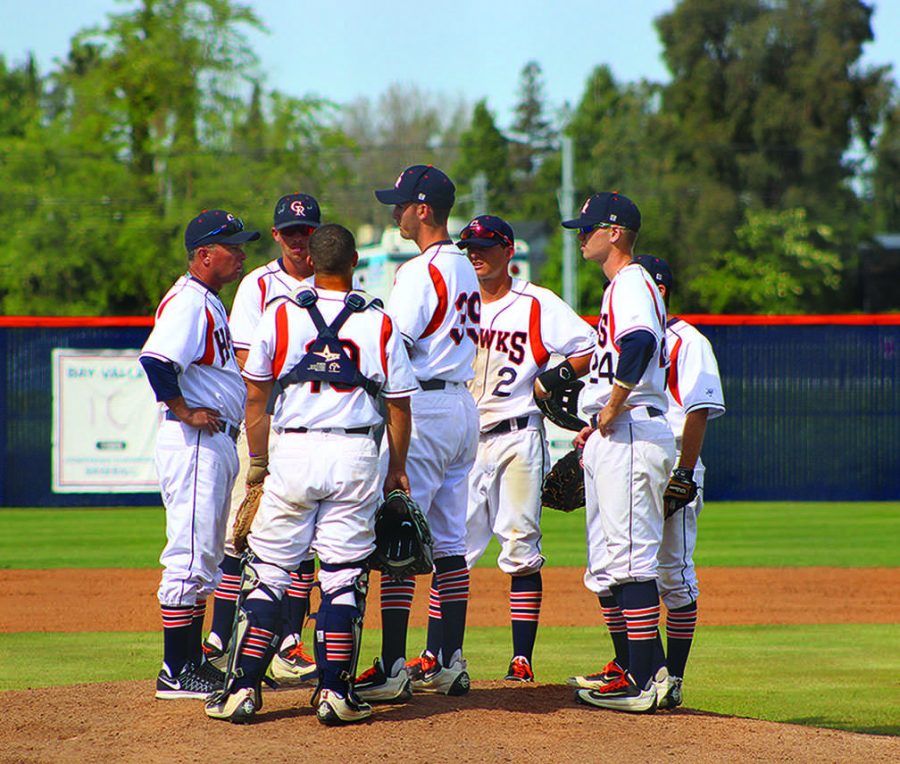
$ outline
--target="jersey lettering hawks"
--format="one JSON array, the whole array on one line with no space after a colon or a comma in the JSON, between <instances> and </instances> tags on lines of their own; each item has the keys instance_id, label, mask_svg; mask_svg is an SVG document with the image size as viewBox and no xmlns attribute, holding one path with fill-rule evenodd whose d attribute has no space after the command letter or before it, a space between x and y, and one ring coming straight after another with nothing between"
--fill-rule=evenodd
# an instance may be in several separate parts
<instances>
[{"instance_id":1,"label":"jersey lettering hawks","mask_svg":"<svg viewBox=\"0 0 900 764\"><path fill-rule=\"evenodd\" d=\"M510 292L501 299L482 305L478 349L474 365L475 375L469 386L479 410L481 428L484 432L503 420L539 413L532 397L534 378L547 368L552 354L567 356L589 355L593 349L594 331L564 302L551 291L514 278Z\"/></svg>"},{"instance_id":2,"label":"jersey lettering hawks","mask_svg":"<svg viewBox=\"0 0 900 764\"><path fill-rule=\"evenodd\" d=\"M604 293L597 329L595 353L592 359L588 387L585 392L583 409L588 414L598 413L609 400L618 365L621 340L630 333L637 331L648 331L657 339L655 353L641 378L626 400L629 407L646 406L666 411L668 405L666 394L666 370L669 364L665 338L666 309L658 289L647 272L639 264L631 264L620 270L613 279Z\"/></svg>"}]
</instances>

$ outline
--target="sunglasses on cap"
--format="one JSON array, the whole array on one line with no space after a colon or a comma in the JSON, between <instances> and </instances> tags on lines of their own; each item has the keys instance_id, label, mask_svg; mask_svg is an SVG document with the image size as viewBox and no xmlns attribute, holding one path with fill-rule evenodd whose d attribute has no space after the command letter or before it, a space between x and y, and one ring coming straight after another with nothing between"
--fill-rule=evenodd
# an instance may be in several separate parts
<instances>
[{"instance_id":1,"label":"sunglasses on cap","mask_svg":"<svg viewBox=\"0 0 900 764\"><path fill-rule=\"evenodd\" d=\"M479 221L475 221L462 230L459 237L464 241L471 238L494 240L498 240L508 246L513 246L513 243L507 236L484 225Z\"/></svg>"},{"instance_id":2,"label":"sunglasses on cap","mask_svg":"<svg viewBox=\"0 0 900 764\"><path fill-rule=\"evenodd\" d=\"M234 217L223 224L199 237L193 243L189 249L193 249L209 238L223 234L230 235L236 234L244 230L244 225L242 219Z\"/></svg>"}]
</instances>

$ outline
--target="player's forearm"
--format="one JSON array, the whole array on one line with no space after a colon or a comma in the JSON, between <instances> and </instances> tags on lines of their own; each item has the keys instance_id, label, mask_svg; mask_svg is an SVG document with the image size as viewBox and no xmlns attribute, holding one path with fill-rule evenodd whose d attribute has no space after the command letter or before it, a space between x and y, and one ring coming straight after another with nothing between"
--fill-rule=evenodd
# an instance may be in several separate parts
<instances>
[{"instance_id":1,"label":"player's forearm","mask_svg":"<svg viewBox=\"0 0 900 764\"><path fill-rule=\"evenodd\" d=\"M709 409L701 408L688 412L685 419L681 445L681 453L678 466L687 469L694 469L699 458L701 451L707 425Z\"/></svg>"},{"instance_id":2,"label":"player's forearm","mask_svg":"<svg viewBox=\"0 0 900 764\"><path fill-rule=\"evenodd\" d=\"M616 415L620 414L625 408L626 401L632 389L621 386L620 384L614 383L611 388L610 397L605 407L612 413Z\"/></svg>"},{"instance_id":3,"label":"player's forearm","mask_svg":"<svg viewBox=\"0 0 900 764\"><path fill-rule=\"evenodd\" d=\"M577 377L581 377L588 373L593 355L593 353L589 353L579 356L573 356L566 358L569 362L574 370Z\"/></svg>"},{"instance_id":4,"label":"player's forearm","mask_svg":"<svg viewBox=\"0 0 900 764\"><path fill-rule=\"evenodd\" d=\"M406 460L409 446L411 430L411 411L409 397L385 399L386 419L386 426L388 438L389 462L389 471L405 471Z\"/></svg>"},{"instance_id":5,"label":"player's forearm","mask_svg":"<svg viewBox=\"0 0 900 764\"><path fill-rule=\"evenodd\" d=\"M266 409L273 382L263 382L246 380L248 392L245 413L245 421L248 449L251 456L258 455L264 455L268 454L269 416Z\"/></svg>"}]
</instances>

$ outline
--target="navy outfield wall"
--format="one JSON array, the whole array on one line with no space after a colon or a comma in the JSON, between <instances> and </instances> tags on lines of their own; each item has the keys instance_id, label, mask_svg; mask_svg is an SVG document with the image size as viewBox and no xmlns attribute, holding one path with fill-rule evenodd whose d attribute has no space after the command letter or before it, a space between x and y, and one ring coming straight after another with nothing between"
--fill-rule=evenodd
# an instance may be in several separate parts
<instances>
[{"instance_id":1,"label":"navy outfield wall","mask_svg":"<svg viewBox=\"0 0 900 764\"><path fill-rule=\"evenodd\" d=\"M720 364L728 413L710 423L703 452L707 468L706 497L711 500L900 500L900 315L869 316L685 316L711 340ZM0 318L0 358L4 364L0 385L0 467L0 506L103 506L160 504L159 493L111 494L58 494L51 491L52 374L51 353L54 348L110 349L142 347L152 322L145 318Z\"/></svg>"}]
</instances>

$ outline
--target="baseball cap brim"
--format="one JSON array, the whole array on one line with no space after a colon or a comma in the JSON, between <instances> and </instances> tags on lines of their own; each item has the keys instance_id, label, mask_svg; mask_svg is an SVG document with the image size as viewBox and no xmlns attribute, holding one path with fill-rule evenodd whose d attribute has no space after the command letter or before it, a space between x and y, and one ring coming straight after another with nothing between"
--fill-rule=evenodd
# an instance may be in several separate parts
<instances>
[{"instance_id":1,"label":"baseball cap brim","mask_svg":"<svg viewBox=\"0 0 900 764\"><path fill-rule=\"evenodd\" d=\"M477 238L473 237L458 241L456 245L458 248L463 249L468 247L483 248L489 248L499 244L504 245L507 243L498 239Z\"/></svg>"},{"instance_id":2,"label":"baseball cap brim","mask_svg":"<svg viewBox=\"0 0 900 764\"><path fill-rule=\"evenodd\" d=\"M207 243L233 244L242 244L250 241L254 241L260 239L260 233L257 231L243 231L227 236L215 236L207 240Z\"/></svg>"},{"instance_id":3,"label":"baseball cap brim","mask_svg":"<svg viewBox=\"0 0 900 764\"><path fill-rule=\"evenodd\" d=\"M568 229L575 229L592 225L592 221L584 216L579 216L578 218L562 221L561 226Z\"/></svg>"},{"instance_id":4,"label":"baseball cap brim","mask_svg":"<svg viewBox=\"0 0 900 764\"><path fill-rule=\"evenodd\" d=\"M299 226L308 226L314 228L320 227L321 223L311 220L305 220L301 218L295 219L283 222L274 226L275 230L281 230L292 227Z\"/></svg>"},{"instance_id":5,"label":"baseball cap brim","mask_svg":"<svg viewBox=\"0 0 900 764\"><path fill-rule=\"evenodd\" d=\"M375 193L376 198L382 203L388 205L401 204L412 200L407 194L400 191L396 188L389 188L391 189L376 190Z\"/></svg>"}]
</instances>

